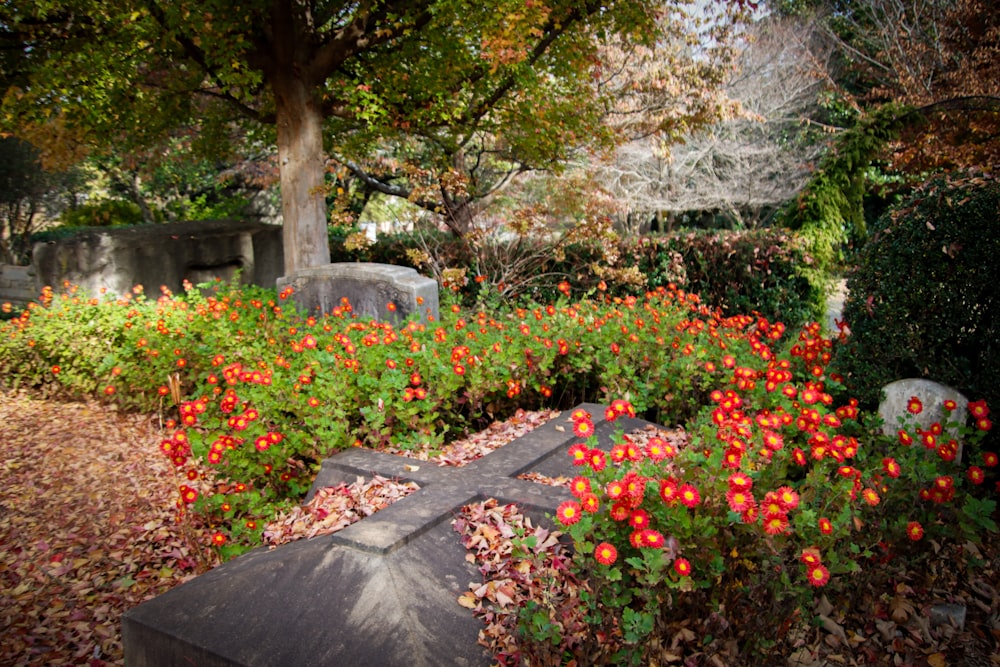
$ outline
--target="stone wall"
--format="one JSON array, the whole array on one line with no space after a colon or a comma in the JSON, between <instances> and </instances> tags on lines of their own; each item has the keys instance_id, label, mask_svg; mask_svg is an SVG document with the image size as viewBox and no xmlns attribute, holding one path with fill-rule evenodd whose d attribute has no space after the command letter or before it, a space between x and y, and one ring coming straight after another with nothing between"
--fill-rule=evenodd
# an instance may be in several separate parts
<instances>
[{"instance_id":1,"label":"stone wall","mask_svg":"<svg viewBox=\"0 0 1000 667\"><path fill-rule=\"evenodd\" d=\"M46 284L58 289L66 280L94 295L103 288L114 294L123 295L140 283L149 294L158 293L161 284L175 292L181 291L184 279L196 284L218 278L229 281L239 270L241 283L274 287L278 277L284 273L281 227L266 224L228 220L197 221L128 227L86 229L64 239L36 243L33 249L33 267L38 291Z\"/></svg>"}]
</instances>

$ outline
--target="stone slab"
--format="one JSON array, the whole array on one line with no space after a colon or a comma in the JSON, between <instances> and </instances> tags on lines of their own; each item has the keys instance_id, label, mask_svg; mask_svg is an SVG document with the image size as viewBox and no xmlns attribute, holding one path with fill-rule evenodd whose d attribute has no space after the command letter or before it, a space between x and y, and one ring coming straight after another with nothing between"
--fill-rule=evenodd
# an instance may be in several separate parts
<instances>
[{"instance_id":1,"label":"stone slab","mask_svg":"<svg viewBox=\"0 0 1000 667\"><path fill-rule=\"evenodd\" d=\"M9 302L16 305L24 305L37 299L40 295L41 287L36 284L34 272L31 267L0 264L0 303Z\"/></svg>"},{"instance_id":2,"label":"stone slab","mask_svg":"<svg viewBox=\"0 0 1000 667\"><path fill-rule=\"evenodd\" d=\"M155 298L162 284L179 294L185 279L195 284L218 278L229 280L239 271L241 283L272 287L284 270L281 226L234 220L214 220L142 225L128 227L83 229L68 238L34 244L32 264L39 284L59 288L66 280L95 295L103 289L118 296L128 294L137 283Z\"/></svg>"},{"instance_id":3,"label":"stone slab","mask_svg":"<svg viewBox=\"0 0 1000 667\"><path fill-rule=\"evenodd\" d=\"M416 481L421 489L336 534L302 540L271 550L257 549L126 612L123 621L124 660L131 667L195 664L207 666L364 665L420 667L490 665L490 655L476 642L482 623L455 601L471 582L481 581L481 576L465 558L466 552L449 521L464 504L493 497L505 503L517 502L536 523L551 525L545 515L554 513L559 503L570 497L568 490L515 479L520 473L545 468L570 476L575 472L566 451L575 440L566 413L463 468L440 468L431 463L364 450L348 450L325 460L312 490L374 474ZM607 424L602 406L583 404L594 417L598 440L609 450L611 435L619 425L627 431L649 424L636 418Z\"/></svg>"},{"instance_id":4,"label":"stone slab","mask_svg":"<svg viewBox=\"0 0 1000 667\"><path fill-rule=\"evenodd\" d=\"M362 262L344 262L300 269L279 278L276 285L279 291L290 286L293 290L292 299L304 310L312 314L326 314L342 304L342 299L348 299L354 313L360 317L398 323L415 313L424 321L439 318L439 296L437 282L420 274L413 268L386 264Z\"/></svg>"}]
</instances>

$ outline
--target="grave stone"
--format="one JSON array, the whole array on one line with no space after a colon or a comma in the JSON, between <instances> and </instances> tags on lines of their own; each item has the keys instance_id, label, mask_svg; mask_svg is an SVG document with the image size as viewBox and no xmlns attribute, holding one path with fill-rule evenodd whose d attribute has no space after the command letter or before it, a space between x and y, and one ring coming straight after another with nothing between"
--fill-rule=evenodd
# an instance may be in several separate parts
<instances>
[{"instance_id":1,"label":"grave stone","mask_svg":"<svg viewBox=\"0 0 1000 667\"><path fill-rule=\"evenodd\" d=\"M15 305L22 306L38 298L41 288L35 282L34 273L30 267L0 264L0 303L10 302Z\"/></svg>"},{"instance_id":2,"label":"grave stone","mask_svg":"<svg viewBox=\"0 0 1000 667\"><path fill-rule=\"evenodd\" d=\"M894 436L900 428L898 419L901 415L911 420L921 428L927 429L935 422L954 421L960 424L966 424L968 399L956 390L933 381L920 378L909 378L895 381L882 388L884 397L879 406L879 414L883 421L883 434ZM920 415L911 415L906 408L912 396L919 398L923 406ZM947 413L943 407L946 400L953 400L959 406L946 418ZM953 429L948 431L950 437L958 439L958 433ZM956 460L961 461L962 448L959 440L959 450Z\"/></svg>"},{"instance_id":3,"label":"grave stone","mask_svg":"<svg viewBox=\"0 0 1000 667\"><path fill-rule=\"evenodd\" d=\"M203 666L369 665L383 667L486 666L492 661L487 651L476 643L482 622L457 603L457 597L482 577L471 563L449 519L464 505L493 497L504 503L517 502L534 522L546 524L560 503L570 497L568 490L516 479L523 472L573 476L574 472L566 450L576 440L566 416L561 416L463 468L442 468L427 462L359 449L342 452L324 461L314 489L374 474L416 482L421 489L335 534L301 540L270 550L261 548L235 559L128 611L123 618L123 639L126 665L137 667L195 664ZM609 450L612 432L620 425L627 431L649 425L638 419L620 419L615 425L604 421L602 406L583 404L594 417L597 438Z\"/></svg>"},{"instance_id":4,"label":"grave stone","mask_svg":"<svg viewBox=\"0 0 1000 667\"><path fill-rule=\"evenodd\" d=\"M278 291L290 286L293 290L292 298L302 309L312 314L326 314L341 305L344 298L348 300L355 314L361 317L398 323L415 313L425 322L439 317L438 285L434 280L421 275L415 269L387 264L358 262L330 264L296 270L277 280Z\"/></svg>"}]
</instances>

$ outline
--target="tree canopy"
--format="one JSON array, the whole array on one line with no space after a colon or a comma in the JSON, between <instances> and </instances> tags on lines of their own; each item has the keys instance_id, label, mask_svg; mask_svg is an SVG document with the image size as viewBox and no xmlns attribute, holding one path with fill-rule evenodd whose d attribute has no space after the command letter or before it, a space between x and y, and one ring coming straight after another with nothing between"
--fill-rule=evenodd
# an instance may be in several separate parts
<instances>
[{"instance_id":1,"label":"tree canopy","mask_svg":"<svg viewBox=\"0 0 1000 667\"><path fill-rule=\"evenodd\" d=\"M32 141L52 163L68 163L91 151L126 153L162 144L181 128L197 128L197 138L208 150L223 151L233 127L250 127L260 141L277 143L283 211L286 271L327 263L326 173L333 168L330 157L374 189L438 207L456 233L467 230L469 188L493 187L503 180L502 170L553 165L583 143L613 143L615 127L598 122L612 108L615 86L602 86L602 46L615 39L652 48L688 19L684 0L605 1L583 0L503 0L487 3L458 0L255 0L236 4L221 0L10 0L0 3L0 46L3 79L2 128Z\"/></svg>"}]
</instances>

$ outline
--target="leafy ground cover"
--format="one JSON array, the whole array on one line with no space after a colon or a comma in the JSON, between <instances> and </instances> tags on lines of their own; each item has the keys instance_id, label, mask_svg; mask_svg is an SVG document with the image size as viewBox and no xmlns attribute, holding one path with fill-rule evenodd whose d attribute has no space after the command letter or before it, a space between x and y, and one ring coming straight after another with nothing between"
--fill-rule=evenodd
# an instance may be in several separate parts
<instances>
[{"instance_id":1,"label":"leafy ground cover","mask_svg":"<svg viewBox=\"0 0 1000 667\"><path fill-rule=\"evenodd\" d=\"M700 645L725 636L737 645L725 653L750 662L804 648L800 637L788 644L792 629L814 621L842 630L834 610L854 608L859 593L891 587L885 603L951 575L914 583L886 572L951 572L972 582L995 565L988 546L995 537L998 454L981 446L993 423L985 401L970 402L971 424L955 423L956 405L948 405L927 430L901 419L899 433L888 437L827 369L833 344L814 323L793 332L756 314L728 317L673 287L627 299L596 294L571 302L568 284L558 302L468 311L447 302L438 322L393 324L357 320L346 303L327 318L304 318L282 307L287 294L222 285L210 296L192 288L179 297L99 299L73 293L43 293L42 303L0 329L0 366L10 383L60 395L102 395L105 402L164 415L157 456L171 465L175 493L166 503L189 550L176 565L192 570L205 566L196 543L227 559L251 547L335 530L414 490L385 479L363 480L325 492L304 507L299 506L321 458L342 447L367 446L442 464L462 464L533 419L517 407L574 404L583 398L609 404L605 419L641 412L683 427L683 439L620 440L609 453L594 448L592 415L575 410L564 427L580 438L569 450L580 473L568 482L577 499L563 504L556 517L575 547L568 573L593 589L561 598L533 597L517 609L524 650L544 664L578 654L595 663L642 664L664 660L659 646L675 625L674 610L713 621ZM456 448L455 439L512 414L498 432L487 431ZM895 642L902 618L875 628ZM885 623L885 610L867 601L861 606ZM565 568L549 568L552 591ZM816 600L847 598L819 611ZM923 405L913 396L908 410L917 416ZM993 641L993 620L979 639ZM849 645L851 635L829 630Z\"/></svg>"},{"instance_id":2,"label":"leafy ground cover","mask_svg":"<svg viewBox=\"0 0 1000 667\"><path fill-rule=\"evenodd\" d=\"M190 546L205 539L175 521L176 478L172 465L157 454L161 431L157 417L118 412L104 403L51 401L22 393L0 393L0 585L1 665L121 664L120 619L125 610L180 583L215 563L210 551ZM930 567L913 571L901 560L885 565L881 582L850 601L817 597L817 623L803 622L788 629L785 639L774 651L773 663L801 666L827 664L862 665L1000 665L1000 594L995 586L1000 574L1000 542L993 536L978 547L955 545L943 550ZM516 653L517 603L535 593L513 539L519 533L538 532L531 563L566 561L551 531L540 533L513 508L489 503L470 507L454 525L484 571L484 581L458 600L487 619L480 639L498 653ZM742 636L755 630L750 618L722 629L718 615L695 616L682 609L660 641L658 664L749 665L737 649ZM284 516L271 527L279 541L326 532L345 514L370 512L378 503L373 497L391 485L386 480L356 485L350 495L369 505L364 511L346 494L328 493L340 500L314 502L312 510ZM551 417L554 413L521 413L454 444L443 458L453 463L476 458ZM958 603L968 611L964 629L930 623L929 609L939 603ZM567 575L556 594L568 597L579 584ZM973 571L965 564L971 556L983 563Z\"/></svg>"}]
</instances>

